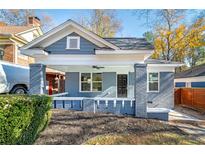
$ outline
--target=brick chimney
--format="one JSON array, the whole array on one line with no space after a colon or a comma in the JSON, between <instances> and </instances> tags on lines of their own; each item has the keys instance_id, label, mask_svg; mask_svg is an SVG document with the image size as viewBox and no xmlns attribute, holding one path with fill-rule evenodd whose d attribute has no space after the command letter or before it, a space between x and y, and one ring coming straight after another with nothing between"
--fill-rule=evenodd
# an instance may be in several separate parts
<instances>
[{"instance_id":1,"label":"brick chimney","mask_svg":"<svg viewBox=\"0 0 205 154\"><path fill-rule=\"evenodd\" d=\"M38 27L41 26L41 23L39 18L38 17L30 16L32 17L28 17L27 25L30 26Z\"/></svg>"},{"instance_id":2,"label":"brick chimney","mask_svg":"<svg viewBox=\"0 0 205 154\"><path fill-rule=\"evenodd\" d=\"M0 21L0 27L5 26L7 26L7 24L5 23L6 22Z\"/></svg>"}]
</instances>

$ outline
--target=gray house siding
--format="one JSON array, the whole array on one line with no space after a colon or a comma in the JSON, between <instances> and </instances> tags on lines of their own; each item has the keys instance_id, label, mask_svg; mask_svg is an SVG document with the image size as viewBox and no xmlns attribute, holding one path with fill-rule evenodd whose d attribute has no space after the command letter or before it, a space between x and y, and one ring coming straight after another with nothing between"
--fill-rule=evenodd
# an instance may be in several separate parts
<instances>
[{"instance_id":1,"label":"gray house siding","mask_svg":"<svg viewBox=\"0 0 205 154\"><path fill-rule=\"evenodd\" d=\"M174 106L174 73L172 72L160 72L160 91L158 92L148 92L147 98L149 103L148 102L148 107L152 107L167 108L172 109Z\"/></svg>"},{"instance_id":2,"label":"gray house siding","mask_svg":"<svg viewBox=\"0 0 205 154\"><path fill-rule=\"evenodd\" d=\"M61 39L57 41L49 46L45 48L45 51L49 52L51 54L95 54L95 49L98 48L97 46L84 38L75 33L72 33L69 35L68 36L79 36L80 38L80 49L66 49L67 41L67 36Z\"/></svg>"},{"instance_id":3,"label":"gray house siding","mask_svg":"<svg viewBox=\"0 0 205 154\"><path fill-rule=\"evenodd\" d=\"M65 91L68 92L70 97L97 97L95 96L102 97L116 97L117 91L116 92L117 87L116 76L116 72L103 72L103 79L102 92L80 92L79 89L79 72L67 72L66 74L65 87ZM170 109L174 107L174 90L173 92L174 84L174 73L172 72L160 72L160 91L158 92L147 92L147 97L148 107L171 108ZM128 75L128 98L134 98L134 72L129 72Z\"/></svg>"},{"instance_id":4,"label":"gray house siding","mask_svg":"<svg viewBox=\"0 0 205 154\"><path fill-rule=\"evenodd\" d=\"M79 72L67 72L66 74L65 87L65 91L69 93L69 96L76 97L97 97L95 96L102 97L116 97L117 93L117 77L116 79L117 73L115 72L103 72L102 75L102 80L103 78L102 85L102 92L79 92ZM129 72L128 75L128 98L134 98L134 72Z\"/></svg>"},{"instance_id":5,"label":"gray house siding","mask_svg":"<svg viewBox=\"0 0 205 154\"><path fill-rule=\"evenodd\" d=\"M102 75L103 79L102 86L102 92L80 92L79 89L79 72L67 72L66 74L65 87L65 91L69 93L69 96L74 97L97 97L95 96L104 97L116 97L116 73L114 72L103 72Z\"/></svg>"}]
</instances>

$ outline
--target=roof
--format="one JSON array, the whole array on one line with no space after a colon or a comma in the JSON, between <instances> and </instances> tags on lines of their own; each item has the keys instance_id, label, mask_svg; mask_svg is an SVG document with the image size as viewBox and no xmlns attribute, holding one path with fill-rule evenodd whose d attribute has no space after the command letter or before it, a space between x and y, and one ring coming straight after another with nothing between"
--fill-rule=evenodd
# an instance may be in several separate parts
<instances>
[{"instance_id":1,"label":"roof","mask_svg":"<svg viewBox=\"0 0 205 154\"><path fill-rule=\"evenodd\" d=\"M192 77L205 76L205 64L201 64L203 65L199 65L185 71L175 74L175 78L185 78Z\"/></svg>"},{"instance_id":2,"label":"roof","mask_svg":"<svg viewBox=\"0 0 205 154\"><path fill-rule=\"evenodd\" d=\"M50 37L54 35L60 31L64 30L68 31L67 28L68 26L72 26L72 28L74 28L85 33L85 35L88 35L91 39L95 39L96 40L95 44L97 42L105 45L109 47L109 48L118 49L120 48L115 45L107 41L101 37L99 36L95 33L90 31L81 25L70 19L68 20L54 28L45 33L41 36L35 39L27 44L21 48L21 49L25 50L31 48L36 45L40 42L43 41L49 37Z\"/></svg>"},{"instance_id":3,"label":"roof","mask_svg":"<svg viewBox=\"0 0 205 154\"><path fill-rule=\"evenodd\" d=\"M0 34L17 34L21 32L23 32L33 28L33 26L0 26Z\"/></svg>"},{"instance_id":4,"label":"roof","mask_svg":"<svg viewBox=\"0 0 205 154\"><path fill-rule=\"evenodd\" d=\"M125 50L153 50L154 48L152 44L148 42L147 42L145 38L137 38L133 37L125 38L121 37L123 38L117 37L119 38L103 38L107 41L119 47L120 49Z\"/></svg>"},{"instance_id":5,"label":"roof","mask_svg":"<svg viewBox=\"0 0 205 154\"><path fill-rule=\"evenodd\" d=\"M70 19L67 21L52 29L43 35L30 42L21 49L27 49L31 48L43 40L53 35L59 31L65 28L70 25L84 32L88 35L100 42L106 45L105 47L100 47L97 49L104 50L152 50L154 49L153 45L148 42L147 42L145 38L126 37L119 38L121 37L109 38L103 38L86 28L74 21Z\"/></svg>"}]
</instances>

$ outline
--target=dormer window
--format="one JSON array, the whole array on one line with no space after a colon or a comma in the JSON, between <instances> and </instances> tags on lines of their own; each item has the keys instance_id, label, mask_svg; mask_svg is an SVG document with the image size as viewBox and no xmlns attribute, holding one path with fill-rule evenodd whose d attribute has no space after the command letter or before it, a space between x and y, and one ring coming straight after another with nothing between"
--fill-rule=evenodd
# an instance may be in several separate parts
<instances>
[{"instance_id":1,"label":"dormer window","mask_svg":"<svg viewBox=\"0 0 205 154\"><path fill-rule=\"evenodd\" d=\"M67 39L67 49L80 49L80 37L78 37L68 36Z\"/></svg>"}]
</instances>

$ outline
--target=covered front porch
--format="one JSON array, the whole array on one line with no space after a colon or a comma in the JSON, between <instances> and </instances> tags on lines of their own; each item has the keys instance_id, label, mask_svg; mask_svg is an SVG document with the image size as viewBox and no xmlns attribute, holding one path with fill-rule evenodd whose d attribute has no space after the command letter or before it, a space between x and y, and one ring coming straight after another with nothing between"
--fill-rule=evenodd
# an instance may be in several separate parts
<instances>
[{"instance_id":1,"label":"covered front porch","mask_svg":"<svg viewBox=\"0 0 205 154\"><path fill-rule=\"evenodd\" d=\"M44 75L46 67L65 72L65 92L60 94L53 95L53 108L57 108L90 112L103 112L108 113L128 115L145 118L155 118L164 120L168 120L168 114L169 110L163 109L156 109L154 110L147 107L147 65L142 63L138 63L133 65L129 64L125 65L79 65L56 65L34 64L30 65L31 77L31 85L30 92L33 94L46 94L45 83L45 79Z\"/></svg>"}]
</instances>

